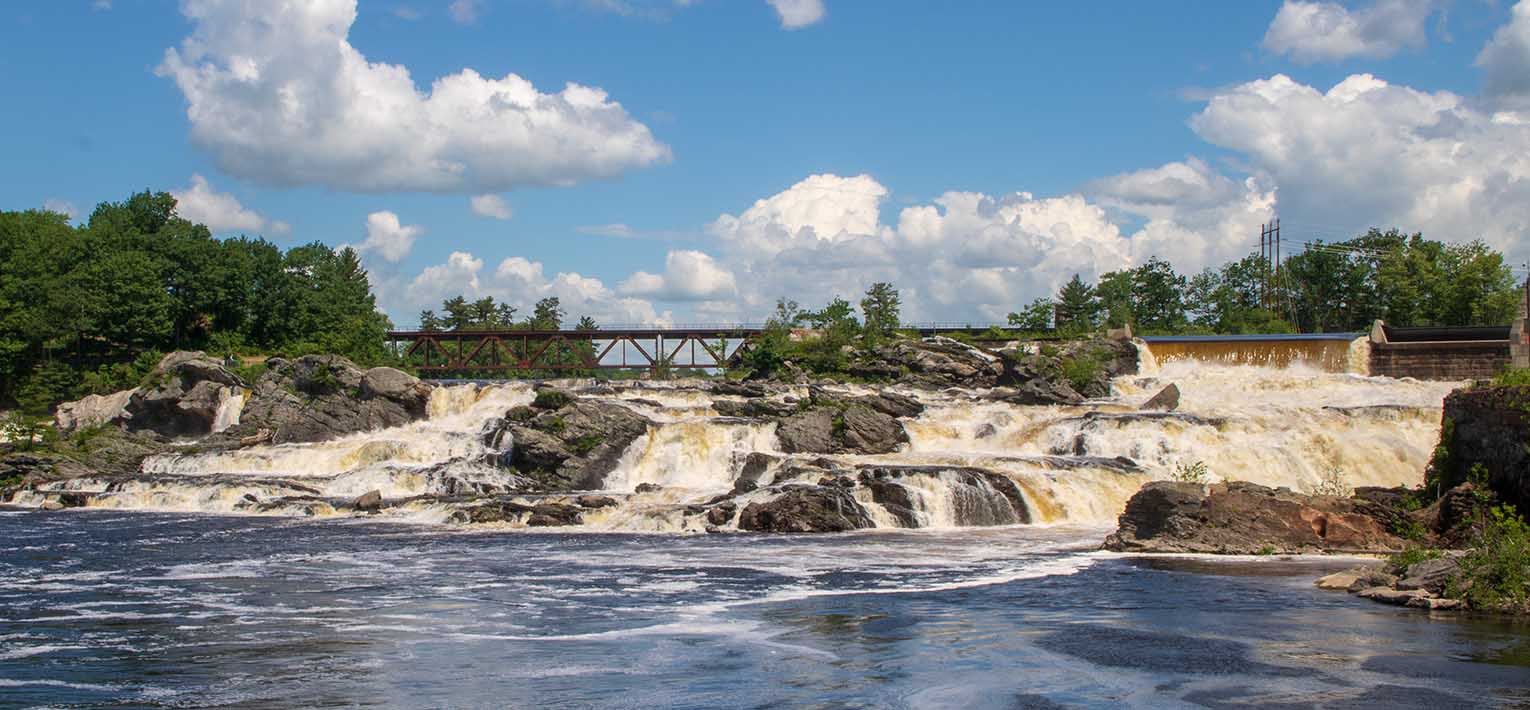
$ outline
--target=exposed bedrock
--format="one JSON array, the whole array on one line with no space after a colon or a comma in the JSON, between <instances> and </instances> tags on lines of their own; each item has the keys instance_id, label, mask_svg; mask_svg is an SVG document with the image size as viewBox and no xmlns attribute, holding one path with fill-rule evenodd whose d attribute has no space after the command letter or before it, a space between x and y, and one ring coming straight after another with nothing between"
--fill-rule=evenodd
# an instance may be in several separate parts
<instances>
[{"instance_id":1,"label":"exposed bedrock","mask_svg":"<svg viewBox=\"0 0 1530 710\"><path fill-rule=\"evenodd\" d=\"M1209 485L1168 481L1149 482L1129 500L1119 520L1118 531L1107 538L1105 548L1118 551L1253 554L1356 551L1397 551L1408 543L1389 529L1389 521L1397 513L1386 503L1359 497L1310 496L1239 481Z\"/></svg>"},{"instance_id":2,"label":"exposed bedrock","mask_svg":"<svg viewBox=\"0 0 1530 710\"><path fill-rule=\"evenodd\" d=\"M1470 480L1473 466L1486 472L1488 487L1505 503L1516 505L1521 511L1530 510L1530 386L1481 386L1455 390L1446 397L1443 412L1440 453L1435 460L1442 486L1448 487Z\"/></svg>"},{"instance_id":3,"label":"exposed bedrock","mask_svg":"<svg viewBox=\"0 0 1530 710\"><path fill-rule=\"evenodd\" d=\"M485 433L486 443L493 448L504 448L507 435L511 443L508 459L500 462L512 466L544 491L594 490L602 488L607 475L615 470L624 452L639 437L647 433L652 422L625 406L610 402L578 398L556 390L545 390L533 406L518 407L507 412L501 427Z\"/></svg>"}]
</instances>

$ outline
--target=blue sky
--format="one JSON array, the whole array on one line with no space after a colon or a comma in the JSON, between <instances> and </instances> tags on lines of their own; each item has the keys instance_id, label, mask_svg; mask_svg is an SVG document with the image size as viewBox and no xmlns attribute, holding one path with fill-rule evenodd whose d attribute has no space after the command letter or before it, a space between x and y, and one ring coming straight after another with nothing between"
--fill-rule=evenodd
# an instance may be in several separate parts
<instances>
[{"instance_id":1,"label":"blue sky","mask_svg":"<svg viewBox=\"0 0 1530 710\"><path fill-rule=\"evenodd\" d=\"M779 295L815 304L887 279L902 287L914 318L999 318L1079 272L1088 278L1160 254L1189 272L1255 250L1259 223L1278 214L1289 239L1340 238L1373 225L1398 227L1457 242L1480 237L1520 262L1530 256L1530 8L1473 0L1060 4L722 0L454 0L269 2L224 0L27 0L0 9L0 70L11 98L0 127L11 138L0 175L0 209L50 206L86 215L92 206L145 188L177 192L186 212L225 234L260 234L285 247L311 241L361 246L385 309L401 323L450 294L491 295L523 305L549 294L606 322L757 320ZM468 69L453 94L431 87Z\"/></svg>"}]
</instances>

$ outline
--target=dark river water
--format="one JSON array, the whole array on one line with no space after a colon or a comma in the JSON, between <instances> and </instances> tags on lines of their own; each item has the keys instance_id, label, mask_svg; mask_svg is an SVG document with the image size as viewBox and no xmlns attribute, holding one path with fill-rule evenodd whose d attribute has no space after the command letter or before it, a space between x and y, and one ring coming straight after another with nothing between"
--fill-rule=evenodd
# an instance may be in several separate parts
<instances>
[{"instance_id":1,"label":"dark river water","mask_svg":"<svg viewBox=\"0 0 1530 710\"><path fill-rule=\"evenodd\" d=\"M1059 707L1380 708L1530 707L1530 627L1387 607L1312 587L1313 578L1350 561L1146 559L1092 553L1104 530L1033 528L859 534L815 537L622 535L489 532L396 524L93 511L46 513L0 509L0 707L336 707L1055 708Z\"/></svg>"}]
</instances>

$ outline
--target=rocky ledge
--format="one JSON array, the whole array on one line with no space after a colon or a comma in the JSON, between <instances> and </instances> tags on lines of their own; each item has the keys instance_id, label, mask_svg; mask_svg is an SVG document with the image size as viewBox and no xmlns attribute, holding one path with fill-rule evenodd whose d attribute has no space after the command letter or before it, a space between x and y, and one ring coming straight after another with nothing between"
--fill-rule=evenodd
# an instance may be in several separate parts
<instances>
[{"instance_id":1,"label":"rocky ledge","mask_svg":"<svg viewBox=\"0 0 1530 710\"><path fill-rule=\"evenodd\" d=\"M1461 573L1460 553L1451 552L1409 563L1397 563L1387 562L1363 566L1325 576L1316 581L1316 585L1321 589L1347 591L1360 597L1383 603L1419 608L1441 610L1461 609L1467 606L1465 601L1454 596L1458 588L1454 583Z\"/></svg>"}]
</instances>

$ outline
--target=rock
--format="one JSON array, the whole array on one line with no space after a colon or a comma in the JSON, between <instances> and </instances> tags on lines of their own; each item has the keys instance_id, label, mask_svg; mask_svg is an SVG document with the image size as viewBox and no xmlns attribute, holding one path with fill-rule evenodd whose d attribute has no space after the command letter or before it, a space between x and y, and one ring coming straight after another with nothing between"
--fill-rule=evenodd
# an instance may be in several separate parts
<instances>
[{"instance_id":1,"label":"rock","mask_svg":"<svg viewBox=\"0 0 1530 710\"><path fill-rule=\"evenodd\" d=\"M1404 605L1411 608L1419 608L1431 610L1457 610L1465 608L1465 601L1456 599L1428 597L1414 597L1407 600Z\"/></svg>"},{"instance_id":2,"label":"rock","mask_svg":"<svg viewBox=\"0 0 1530 710\"><path fill-rule=\"evenodd\" d=\"M706 511L706 518L709 525L717 527L724 526L731 522L737 510L737 504L730 502L723 502L712 507Z\"/></svg>"},{"instance_id":3,"label":"rock","mask_svg":"<svg viewBox=\"0 0 1530 710\"><path fill-rule=\"evenodd\" d=\"M756 490L759 486L759 481L768 470L770 465L776 461L777 457L761 452L750 452L745 458L744 464L735 480L731 494L739 495Z\"/></svg>"},{"instance_id":4,"label":"rock","mask_svg":"<svg viewBox=\"0 0 1530 710\"><path fill-rule=\"evenodd\" d=\"M65 509L65 506L60 502L56 500L47 500L40 505L40 509L46 511L57 511Z\"/></svg>"},{"instance_id":5,"label":"rock","mask_svg":"<svg viewBox=\"0 0 1530 710\"><path fill-rule=\"evenodd\" d=\"M575 503L581 507L591 509L600 509L620 505L617 500L609 496L591 495L582 495L575 498Z\"/></svg>"},{"instance_id":6,"label":"rock","mask_svg":"<svg viewBox=\"0 0 1530 710\"><path fill-rule=\"evenodd\" d=\"M1017 484L1002 473L976 467L933 465L863 465L858 467L860 484L871 490L873 501L879 503L905 527L918 527L916 512L922 509L921 497L913 492L926 488L928 484L909 480L922 477L939 479L949 492L951 523L966 527L1023 524L1034 522L1023 494Z\"/></svg>"},{"instance_id":7,"label":"rock","mask_svg":"<svg viewBox=\"0 0 1530 710\"><path fill-rule=\"evenodd\" d=\"M663 489L663 486L652 483L639 483L634 489L634 493L642 494L660 491Z\"/></svg>"},{"instance_id":8,"label":"rock","mask_svg":"<svg viewBox=\"0 0 1530 710\"><path fill-rule=\"evenodd\" d=\"M1155 410L1172 411L1178 408L1180 399L1180 391L1176 384L1171 383L1140 406L1140 410Z\"/></svg>"},{"instance_id":9,"label":"rock","mask_svg":"<svg viewBox=\"0 0 1530 710\"><path fill-rule=\"evenodd\" d=\"M1415 600L1428 600L1431 595L1425 590L1400 590L1389 587L1373 587L1356 592L1359 597L1383 603L1401 606L1408 605L1416 605Z\"/></svg>"},{"instance_id":10,"label":"rock","mask_svg":"<svg viewBox=\"0 0 1530 710\"><path fill-rule=\"evenodd\" d=\"M852 400L857 403L889 417L898 418L909 418L916 417L924 412L925 406L912 397L891 392L884 391L876 394L859 397Z\"/></svg>"},{"instance_id":11,"label":"rock","mask_svg":"<svg viewBox=\"0 0 1530 710\"><path fill-rule=\"evenodd\" d=\"M1026 381L1018 386L996 388L985 396L990 399L1025 406L1048 405L1074 405L1084 401L1084 397L1072 388L1066 381L1037 378Z\"/></svg>"},{"instance_id":12,"label":"rock","mask_svg":"<svg viewBox=\"0 0 1530 710\"><path fill-rule=\"evenodd\" d=\"M1276 552L1369 551L1402 549L1406 542L1390 532L1382 521L1367 512L1369 502L1328 496L1308 496L1245 482L1234 482L1210 485L1159 481L1148 483L1129 500L1116 532L1107 539L1106 548L1119 551L1254 554Z\"/></svg>"},{"instance_id":13,"label":"rock","mask_svg":"<svg viewBox=\"0 0 1530 710\"><path fill-rule=\"evenodd\" d=\"M503 425L514 442L507 461L544 491L598 490L602 488L607 475L616 468L621 456L633 441L647 433L650 421L626 406L610 402L573 398L553 410L547 408L553 402L544 400L544 407L528 419L515 410L508 411ZM485 435L497 441L505 437L501 431Z\"/></svg>"},{"instance_id":14,"label":"rock","mask_svg":"<svg viewBox=\"0 0 1530 710\"><path fill-rule=\"evenodd\" d=\"M105 425L127 417L126 405L136 390L126 390L107 395L89 395L75 402L67 402L59 405L55 417L56 428L61 433L67 434L82 429Z\"/></svg>"},{"instance_id":15,"label":"rock","mask_svg":"<svg viewBox=\"0 0 1530 710\"><path fill-rule=\"evenodd\" d=\"M780 533L839 532L874 527L874 523L848 490L840 487L802 486L786 486L776 497L768 501L751 503L740 513L738 525L739 530Z\"/></svg>"},{"instance_id":16,"label":"rock","mask_svg":"<svg viewBox=\"0 0 1530 710\"><path fill-rule=\"evenodd\" d=\"M764 384L756 382L743 382L728 380L720 380L712 383L710 387L712 393L718 395L728 395L749 398L761 398L767 396L769 391Z\"/></svg>"},{"instance_id":17,"label":"rock","mask_svg":"<svg viewBox=\"0 0 1530 710\"><path fill-rule=\"evenodd\" d=\"M1396 584L1398 590L1424 590L1436 595L1443 595L1447 582L1460 571L1460 564L1455 557L1446 556L1422 561L1409 566Z\"/></svg>"},{"instance_id":18,"label":"rock","mask_svg":"<svg viewBox=\"0 0 1530 710\"><path fill-rule=\"evenodd\" d=\"M1514 505L1521 510L1530 510L1530 448L1524 445L1530 438L1530 386L1475 386L1453 391L1446 398L1443 405L1441 445L1448 454L1441 460L1444 485L1449 488L1469 481L1472 467L1480 464L1487 472L1487 486L1503 504Z\"/></svg>"},{"instance_id":19,"label":"rock","mask_svg":"<svg viewBox=\"0 0 1530 710\"><path fill-rule=\"evenodd\" d=\"M1330 590L1348 591L1350 587L1360 581L1362 574L1361 570L1348 570L1327 575L1318 579L1315 584L1321 589Z\"/></svg>"},{"instance_id":20,"label":"rock","mask_svg":"<svg viewBox=\"0 0 1530 710\"><path fill-rule=\"evenodd\" d=\"M270 442L275 444L317 442L355 433L403 425L427 416L431 386L403 372L389 368L360 369L348 359L332 355L309 355L291 361L275 357L266 361L267 370L258 380L243 407L238 424L228 429L220 443L232 446L265 430L271 431Z\"/></svg>"},{"instance_id":21,"label":"rock","mask_svg":"<svg viewBox=\"0 0 1530 710\"><path fill-rule=\"evenodd\" d=\"M879 346L869 352L864 352L847 368L852 375L873 380L894 380L905 384L927 387L992 387L1004 369L999 358L981 349L945 337L932 337L920 341L896 340Z\"/></svg>"},{"instance_id":22,"label":"rock","mask_svg":"<svg viewBox=\"0 0 1530 710\"><path fill-rule=\"evenodd\" d=\"M1398 580L1397 576L1389 573L1379 567L1368 567L1361 570L1356 580L1349 585L1348 591L1354 593L1364 589L1376 587L1393 587Z\"/></svg>"},{"instance_id":23,"label":"rock","mask_svg":"<svg viewBox=\"0 0 1530 710\"><path fill-rule=\"evenodd\" d=\"M780 422L776 431L781 450L786 453L833 453L837 448L834 433L834 414L826 408L819 408L797 413Z\"/></svg>"},{"instance_id":24,"label":"rock","mask_svg":"<svg viewBox=\"0 0 1530 710\"><path fill-rule=\"evenodd\" d=\"M527 527L556 527L578 525L582 523L582 512L578 506L562 503L544 503L533 506L531 513L526 519Z\"/></svg>"},{"instance_id":25,"label":"rock","mask_svg":"<svg viewBox=\"0 0 1530 710\"><path fill-rule=\"evenodd\" d=\"M372 490L360 496L353 501L352 506L355 511L376 511L381 509L382 505L382 496L380 490Z\"/></svg>"},{"instance_id":26,"label":"rock","mask_svg":"<svg viewBox=\"0 0 1530 710\"><path fill-rule=\"evenodd\" d=\"M842 424L842 432L839 438L840 449L861 454L883 454L895 452L901 444L908 442L908 436L901 424L891 416L861 404L853 404L843 410L841 417Z\"/></svg>"}]
</instances>

